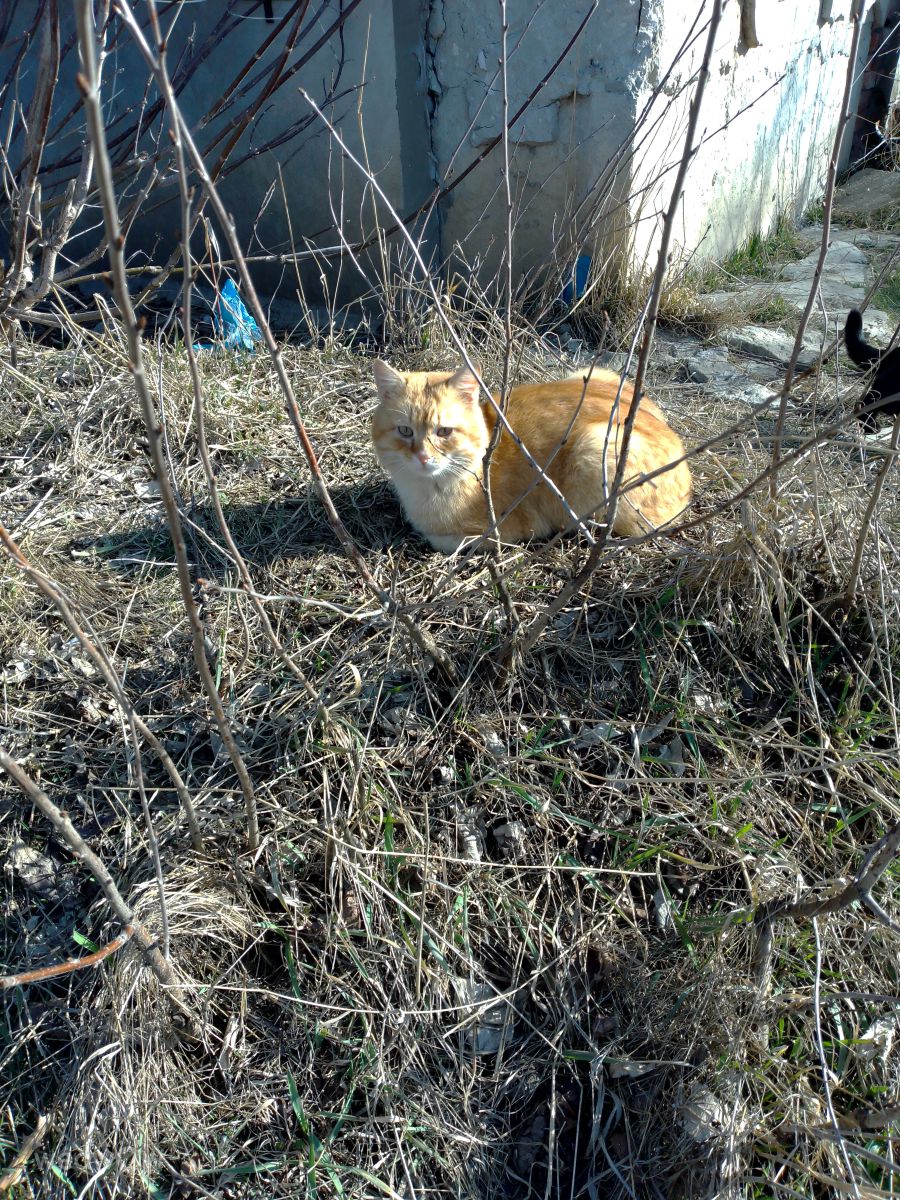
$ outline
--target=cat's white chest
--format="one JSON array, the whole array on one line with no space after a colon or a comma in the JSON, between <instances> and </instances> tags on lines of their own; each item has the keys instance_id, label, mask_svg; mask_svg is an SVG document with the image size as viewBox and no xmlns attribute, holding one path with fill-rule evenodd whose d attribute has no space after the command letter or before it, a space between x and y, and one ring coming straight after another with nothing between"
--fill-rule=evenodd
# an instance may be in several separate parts
<instances>
[{"instance_id":1,"label":"cat's white chest","mask_svg":"<svg viewBox=\"0 0 900 1200\"><path fill-rule=\"evenodd\" d=\"M392 482L407 516L413 525L420 527L423 517L435 515L441 510L441 498L438 478L405 471L398 471L392 475Z\"/></svg>"}]
</instances>

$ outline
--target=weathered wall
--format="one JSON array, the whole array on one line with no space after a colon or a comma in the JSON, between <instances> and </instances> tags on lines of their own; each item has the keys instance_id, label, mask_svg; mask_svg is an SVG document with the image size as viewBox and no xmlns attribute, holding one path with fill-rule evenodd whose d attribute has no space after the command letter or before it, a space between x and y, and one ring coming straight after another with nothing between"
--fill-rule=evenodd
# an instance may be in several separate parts
<instances>
[{"instance_id":1,"label":"weathered wall","mask_svg":"<svg viewBox=\"0 0 900 1200\"><path fill-rule=\"evenodd\" d=\"M428 132L424 100L418 92L419 69L417 55L422 40L420 0L364 0L345 25L342 38L332 37L298 75L268 102L252 132L252 144L261 145L311 112L297 90L301 84L318 103L334 78L344 96L326 110L354 155L367 163L399 211L408 212L425 200L432 179L427 156ZM341 244L334 227L336 221L351 243L375 231L374 207L362 176L345 158L322 125L314 122L309 131L280 149L251 158L222 184L223 198L238 221L244 245L258 255L319 247L333 248ZM181 101L190 120L198 121L239 62L266 37L271 27L258 17L244 22L242 36L207 59ZM328 292L344 297L361 294L378 282L369 257L364 255L356 267L346 258L332 258ZM198 37L216 18L219 5L186 6L170 56L175 56L188 36ZM289 294L296 288L293 266L256 267L262 286ZM315 6L315 22L300 49L314 41L332 25L340 11L338 0ZM307 290L316 299L320 265L305 261L302 272ZM171 211L156 217L153 231L161 234L171 228ZM277 51L275 47L262 62L269 64ZM278 185L266 204L274 182Z\"/></svg>"},{"instance_id":2,"label":"weathered wall","mask_svg":"<svg viewBox=\"0 0 900 1200\"><path fill-rule=\"evenodd\" d=\"M701 61L711 0L625 0L599 6L565 65L541 91L534 107L510 131L517 275L537 268L560 241L572 251L630 241L640 259L652 254L682 148L694 77ZM795 216L822 193L844 85L851 35L848 0L820 4L783 0L760 0L744 6L744 19L756 17L742 32L742 5L727 3L716 43L700 126L706 141L691 165L676 230L679 254L704 258L723 257L756 230L768 230L780 215ZM432 134L439 168L460 170L500 131L499 20L497 11L461 0L432 0L440 27L430 46L436 97ZM496 266L504 240L503 158L498 151L450 197L444 213L444 245ZM509 109L513 113L564 47L588 6L546 5L535 14L532 0L510 2ZM595 191L598 179L619 154L614 197L630 197L626 207ZM584 201L590 195L612 217L597 225L597 206ZM860 78L868 38L861 40ZM844 141L844 165L850 150L850 136Z\"/></svg>"},{"instance_id":3,"label":"weathered wall","mask_svg":"<svg viewBox=\"0 0 900 1200\"><path fill-rule=\"evenodd\" d=\"M328 109L354 153L366 160L400 213L415 211L436 185L453 185L472 163L479 164L438 204L424 238L425 250L479 266L488 283L504 258L506 215L503 154L491 145L502 127L499 7L470 0L365 0L351 15L340 38L328 39L297 77L268 102L241 150L247 161L222 186L246 247L256 256L340 245L336 220L351 243L373 233L375 205L361 177L319 125L268 153L253 150L308 114L296 83L319 99L336 78L342 96ZM640 255L650 255L674 177L711 0L542 0L509 0L508 70L510 116L536 91L533 102L511 128L509 173L513 197L515 282L537 278L550 262L568 263L578 251L633 245ZM693 161L675 234L683 256L720 257L783 213L797 213L821 193L844 82L851 33L846 0L727 0L700 125L707 139ZM195 127L250 53L273 29L257 12L205 62L180 100ZM120 113L141 103L147 73L126 38L105 63L107 117L111 131ZM172 179L156 196L167 203L145 210L128 241L131 252L159 261L171 251L179 213ZM379 286L377 259L335 255L328 261L326 291L346 298ZM174 64L187 45L198 45L226 6L204 3L183 6L169 47ZM262 288L290 295L296 285L293 263L257 267ZM304 49L328 29L340 11L338 0L320 0L300 48ZM60 113L77 101L74 52L64 59L55 106ZM862 58L871 44L872 10L881 22L899 0L866 0ZM16 0L16 23L27 29L40 0ZM307 258L302 265L306 284L316 288L321 268ZM558 69L551 70L586 15L587 24ZM0 78L16 50L11 41L0 47ZM252 12L247 0L232 0L231 12ZM201 146L216 132L216 124L197 132ZM755 38L740 23L755 11ZM72 32L71 10L63 5L66 37ZM267 67L281 48L277 42L261 61ZM21 98L27 100L28 78L22 79Z\"/></svg>"},{"instance_id":4,"label":"weathered wall","mask_svg":"<svg viewBox=\"0 0 900 1200\"><path fill-rule=\"evenodd\" d=\"M516 277L540 268L559 242L578 245L591 221L583 203L594 194L605 168L632 134L637 90L646 53L640 0L623 0L596 9L572 50L510 132L510 178L513 192ZM434 108L432 130L437 172L457 174L482 154L501 131L502 107L499 12L495 5L475 5L466 0L432 0L428 50ZM591 3L534 5L533 0L511 0L509 5L508 66L510 118L550 70L591 8ZM499 146L442 205L443 244L470 262L483 258L495 270L505 244L506 207L503 154Z\"/></svg>"},{"instance_id":5,"label":"weathered wall","mask_svg":"<svg viewBox=\"0 0 900 1200\"><path fill-rule=\"evenodd\" d=\"M700 125L705 141L691 164L675 234L683 254L707 258L723 257L756 230L767 231L780 216L797 217L823 190L844 87L852 31L849 19L851 0L832 0L824 5L784 0L758 0L744 12L756 18L742 29L740 5L727 4L715 46ZM680 154L691 95L689 87L676 94L693 76L701 60L705 37L702 33L672 75L671 81L655 104L660 114L651 141L636 159L632 190L643 193L646 211L658 210L668 202L674 168ZM647 101L650 88L676 58L697 8L696 0L658 0L653 9L659 18L642 103ZM659 222L654 220L640 226L637 252L651 250ZM862 36L855 91L858 95L868 37ZM846 163L851 140L849 129L844 137L842 163ZM870 23L872 4L866 5L865 18Z\"/></svg>"}]
</instances>

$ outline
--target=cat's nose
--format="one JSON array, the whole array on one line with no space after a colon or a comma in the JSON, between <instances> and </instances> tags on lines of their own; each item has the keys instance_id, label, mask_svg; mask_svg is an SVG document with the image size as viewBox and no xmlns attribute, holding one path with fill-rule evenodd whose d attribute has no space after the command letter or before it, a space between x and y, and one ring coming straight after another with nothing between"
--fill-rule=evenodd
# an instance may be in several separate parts
<instances>
[{"instance_id":1,"label":"cat's nose","mask_svg":"<svg viewBox=\"0 0 900 1200\"><path fill-rule=\"evenodd\" d=\"M415 451L415 457L424 465L430 461L431 457L430 453L423 447Z\"/></svg>"}]
</instances>

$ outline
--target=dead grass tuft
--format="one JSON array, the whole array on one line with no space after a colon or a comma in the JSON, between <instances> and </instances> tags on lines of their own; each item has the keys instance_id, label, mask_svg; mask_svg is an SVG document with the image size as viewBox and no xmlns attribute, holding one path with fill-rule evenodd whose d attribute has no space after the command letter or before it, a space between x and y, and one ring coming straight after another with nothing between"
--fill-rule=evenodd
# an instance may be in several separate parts
<instances>
[{"instance_id":1,"label":"dead grass tuft","mask_svg":"<svg viewBox=\"0 0 900 1200\"><path fill-rule=\"evenodd\" d=\"M760 490L672 541L612 547L584 595L561 613L519 673L505 680L484 659L504 635L504 612L483 559L456 570L411 535L369 452L370 359L342 342L284 351L336 505L383 585L402 584L406 605L462 668L460 687L444 685L362 592L321 513L265 357L204 357L208 437L226 515L280 640L331 709L325 725L264 638L215 526L191 428L191 392L184 350L161 345L153 367L215 675L259 797L263 844L254 858L242 853L242 797L201 698L123 346L107 336L64 351L20 344L17 369L2 359L2 517L31 560L64 588L113 658L131 696L190 784L208 845L203 857L192 854L170 781L147 750L142 762L164 874L171 955L185 1001L204 1025L201 1043L174 1024L156 983L130 947L93 970L6 992L0 1069L8 1085L0 1169L45 1113L51 1130L30 1161L21 1196L555 1195L798 1195L841 1173L829 1132L815 1024L819 1018L838 1116L898 1103L896 938L853 909L808 924L778 926L770 987L760 982L748 914L757 903L849 875L897 814L897 482L891 471L864 556L859 605L849 614L830 607L843 588L875 468L852 426L787 466L778 508ZM54 614L7 561L0 578L1 741L71 814L149 927L162 933L158 894L136 792L136 768L117 708ZM4 780L2 956L10 972L64 958L115 933L97 891ZM696 515L711 514L769 463L774 417L660 378L653 390L691 446L734 424L737 430L696 461ZM501 564L520 620L538 612L572 571L582 549L572 538L551 548L509 548ZM428 311L390 350L404 368L452 366L457 354ZM800 388L787 417L786 454L844 403L824 377ZM847 1136L852 1163L872 1195L890 1194L889 1129ZM450 296L446 302L496 385L503 328ZM522 324L512 354L517 378L563 373L559 353ZM880 901L896 917L895 870ZM21 844L47 869L28 874Z\"/></svg>"}]
</instances>

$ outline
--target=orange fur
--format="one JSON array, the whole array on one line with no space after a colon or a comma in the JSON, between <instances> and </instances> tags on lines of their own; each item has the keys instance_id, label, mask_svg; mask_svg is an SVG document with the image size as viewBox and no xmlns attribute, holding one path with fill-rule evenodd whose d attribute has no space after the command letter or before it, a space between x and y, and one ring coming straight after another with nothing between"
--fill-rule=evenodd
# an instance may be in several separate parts
<instances>
[{"instance_id":1,"label":"orange fur","mask_svg":"<svg viewBox=\"0 0 900 1200\"><path fill-rule=\"evenodd\" d=\"M478 402L478 382L465 367L454 373L400 373L378 361L374 371L380 402L372 417L371 430L376 455L392 481L410 521L438 550L454 551L466 537L485 533L488 521L482 462L496 419L494 412ZM536 461L547 473L573 510L581 517L604 511L603 450L606 445L606 487L610 487L616 471L617 447L633 397L632 385L625 383L614 421L612 415L620 377L610 371L594 370L585 391L583 375L511 389L506 419ZM546 536L574 524L561 503L537 473L513 437L503 429L490 464L490 487L502 541L511 542ZM681 516L691 500L691 476L687 462L679 462L663 473L620 496L613 531L631 537L666 525ZM683 444L653 400L643 397L631 435L625 483L683 457ZM577 410L568 438L565 431Z\"/></svg>"}]
</instances>

